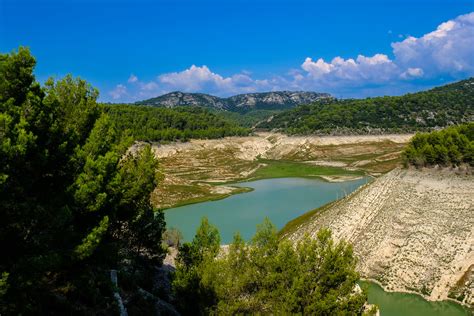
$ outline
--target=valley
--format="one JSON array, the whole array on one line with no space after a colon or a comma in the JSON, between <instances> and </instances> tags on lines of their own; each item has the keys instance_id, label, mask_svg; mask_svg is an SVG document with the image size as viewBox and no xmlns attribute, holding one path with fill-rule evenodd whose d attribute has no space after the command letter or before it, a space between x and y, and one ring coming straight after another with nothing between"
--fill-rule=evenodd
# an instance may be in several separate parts
<instances>
[{"instance_id":1,"label":"valley","mask_svg":"<svg viewBox=\"0 0 474 316\"><path fill-rule=\"evenodd\" d=\"M229 137L213 140L192 140L186 143L154 144L152 148L160 163L161 182L152 195L152 201L156 207L167 208L210 200L220 199L236 193L246 192L245 188L231 186L236 182L279 177L311 177L322 178L328 181L336 181L356 179L364 175L378 176L392 169L399 164L401 151L412 135L408 134L396 135L326 136L290 136L274 133L258 133L248 137ZM144 143L137 143L132 150L137 150Z\"/></svg>"},{"instance_id":2,"label":"valley","mask_svg":"<svg viewBox=\"0 0 474 316\"><path fill-rule=\"evenodd\" d=\"M187 143L155 144L151 147L160 162L161 184L152 194L153 205L163 208L174 208L166 215L168 223L194 225L186 234L186 240L190 239L200 219L193 217L208 216L223 230L224 242L230 242L235 226L225 229L236 205L247 200L252 214L258 214L267 204L258 204L254 211L247 194L234 200L226 198L225 203L213 205L203 203L189 208L180 206L225 198L238 193L244 193L257 187L253 184L246 188L246 182L264 179L293 177L321 179L325 181L348 183L366 176L373 179L364 184L354 192L348 191L321 204L315 203L312 207L321 207L307 213L293 212L279 236L298 242L306 233L315 238L316 232L325 227L331 228L336 240L344 239L353 244L358 261L357 268L363 278L378 282L387 291L417 293L432 301L453 300L472 306L474 286L473 264L474 260L474 223L472 218L474 178L467 166L451 169L401 169L401 152L413 136L408 134L335 136L290 136L267 132L245 137L230 137L214 140L192 140ZM250 220L243 212L243 216L248 221L246 227L240 228L246 238L252 235L255 220ZM281 201L270 207L275 210L286 201ZM218 210L225 210L232 213L219 214ZM288 188L289 202L292 191ZM298 209L296 199L293 208ZM143 145L137 143L135 149Z\"/></svg>"},{"instance_id":3,"label":"valley","mask_svg":"<svg viewBox=\"0 0 474 316\"><path fill-rule=\"evenodd\" d=\"M474 11L470 1L395 1L389 3L328 1L105 1L56 1L0 0L0 261L0 315L243 315L474 316L474 57Z\"/></svg>"}]
</instances>

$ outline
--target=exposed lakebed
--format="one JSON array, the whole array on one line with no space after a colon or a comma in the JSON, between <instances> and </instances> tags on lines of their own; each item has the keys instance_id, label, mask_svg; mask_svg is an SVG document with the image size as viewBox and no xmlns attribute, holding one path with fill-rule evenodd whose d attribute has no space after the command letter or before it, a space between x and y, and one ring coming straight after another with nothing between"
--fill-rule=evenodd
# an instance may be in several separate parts
<instances>
[{"instance_id":1,"label":"exposed lakebed","mask_svg":"<svg viewBox=\"0 0 474 316\"><path fill-rule=\"evenodd\" d=\"M235 232L239 232L244 239L248 240L254 235L257 225L267 217L280 229L289 221L311 210L340 198L352 192L362 185L368 182L370 178L364 178L356 180L334 183L317 179L297 178L277 178L234 184L236 186L253 188L251 192L231 196L222 200L205 202L165 210L165 216L168 227L178 228L183 234L185 241L191 241L202 218L206 216L212 224L218 227L221 234L221 243L226 244L230 243ZM361 281L362 285L368 289L369 303L379 305L382 316L403 315L469 315L468 311L460 305L452 302L428 302L419 295L406 293L393 293L385 292L381 287L374 283Z\"/></svg>"}]
</instances>

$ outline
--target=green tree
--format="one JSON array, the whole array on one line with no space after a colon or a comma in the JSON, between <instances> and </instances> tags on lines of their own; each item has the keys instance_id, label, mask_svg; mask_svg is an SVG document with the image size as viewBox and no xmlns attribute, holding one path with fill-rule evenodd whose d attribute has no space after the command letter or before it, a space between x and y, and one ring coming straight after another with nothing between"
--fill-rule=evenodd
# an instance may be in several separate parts
<instances>
[{"instance_id":1,"label":"green tree","mask_svg":"<svg viewBox=\"0 0 474 316\"><path fill-rule=\"evenodd\" d=\"M435 152L432 145L427 143L421 149L421 154L425 157L426 161L427 164L430 165L434 164L436 160L436 157Z\"/></svg>"},{"instance_id":2,"label":"green tree","mask_svg":"<svg viewBox=\"0 0 474 316\"><path fill-rule=\"evenodd\" d=\"M354 288L359 277L355 270L355 260L351 246L344 242L334 243L328 230L321 230L315 239L305 237L294 245L291 241L279 239L275 228L267 218L257 229L255 236L249 243L245 243L237 233L233 242L225 251L216 252L213 241L212 247L204 246L205 256L195 256L203 260L188 260L185 266L181 260L177 268L174 284L178 299L185 308L190 302L189 293L209 294L206 300L199 300L199 309L201 313L220 314L300 314L323 315L360 314L367 296L363 293L355 293ZM214 232L199 240L216 240ZM180 310L185 314L192 314L196 312L189 308ZM187 255L192 247L182 249ZM201 232L209 230L199 228ZM207 241L202 245L210 245ZM182 296L183 292L189 295ZM202 226L208 226L207 222Z\"/></svg>"},{"instance_id":3,"label":"green tree","mask_svg":"<svg viewBox=\"0 0 474 316\"><path fill-rule=\"evenodd\" d=\"M456 166L463 163L473 166L474 149L473 151L474 137L474 122L453 126L442 130L429 133L419 133L415 135L407 146L402 155L406 165L424 166L437 164L449 166L454 165Z\"/></svg>"},{"instance_id":4,"label":"green tree","mask_svg":"<svg viewBox=\"0 0 474 316\"><path fill-rule=\"evenodd\" d=\"M198 313L201 314L207 314L210 307L216 304L216 298L213 287L207 285L202 282L207 268L213 265L214 259L218 255L220 247L220 236L216 227L210 224L205 216L201 222L196 234L191 243L184 243L179 249L179 253L177 259L177 267L173 282L173 288L176 295L179 299L178 306L183 313L190 315Z\"/></svg>"},{"instance_id":5,"label":"green tree","mask_svg":"<svg viewBox=\"0 0 474 316\"><path fill-rule=\"evenodd\" d=\"M150 194L157 184L156 165L151 149L147 147L133 155L124 155L132 140L125 131L120 131L96 103L98 92L83 80L69 76L57 81L49 79L43 89L35 80L33 73L35 62L27 48L21 48L16 52L0 55L0 245L3 251L0 261L1 280L0 285L0 314L45 313L93 313L98 310L114 311L111 284L107 277L109 269L142 269L160 263L164 252L161 246L161 236L165 225L162 212L154 212L149 199Z\"/></svg>"}]
</instances>

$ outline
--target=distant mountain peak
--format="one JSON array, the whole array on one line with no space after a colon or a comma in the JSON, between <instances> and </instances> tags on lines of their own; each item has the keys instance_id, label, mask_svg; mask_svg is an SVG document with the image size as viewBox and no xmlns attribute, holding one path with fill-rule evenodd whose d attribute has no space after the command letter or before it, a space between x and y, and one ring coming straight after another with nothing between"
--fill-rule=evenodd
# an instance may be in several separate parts
<instances>
[{"instance_id":1,"label":"distant mountain peak","mask_svg":"<svg viewBox=\"0 0 474 316\"><path fill-rule=\"evenodd\" d=\"M285 109L294 107L303 104L308 104L324 100L330 100L334 98L328 93L323 93L300 91L284 91L260 92L241 94L226 98L222 98L204 93L189 93L178 91L174 91L154 98L136 102L137 105L143 105L167 107L186 106L200 106L217 109L233 111L246 111L254 109Z\"/></svg>"}]
</instances>

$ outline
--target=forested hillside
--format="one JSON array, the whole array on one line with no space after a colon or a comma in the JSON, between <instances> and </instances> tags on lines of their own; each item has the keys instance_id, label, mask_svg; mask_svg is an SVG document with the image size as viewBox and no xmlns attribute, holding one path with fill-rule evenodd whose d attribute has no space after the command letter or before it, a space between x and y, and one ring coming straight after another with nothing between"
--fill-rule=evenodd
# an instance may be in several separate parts
<instances>
[{"instance_id":1,"label":"forested hillside","mask_svg":"<svg viewBox=\"0 0 474 316\"><path fill-rule=\"evenodd\" d=\"M246 128L253 128L259 123L266 120L275 115L282 112L282 110L254 110L243 113L236 112L226 111L213 110L212 112L217 115L217 116Z\"/></svg>"},{"instance_id":2,"label":"forested hillside","mask_svg":"<svg viewBox=\"0 0 474 316\"><path fill-rule=\"evenodd\" d=\"M274 116L272 120L261 122L257 127L268 129L278 129L290 134L338 134L361 133L409 132L444 127L449 125L468 122L474 120L474 78L461 81L427 91L394 97L381 97L358 100L343 100L329 104L317 104L300 106L294 109L288 110Z\"/></svg>"},{"instance_id":3,"label":"forested hillside","mask_svg":"<svg viewBox=\"0 0 474 316\"><path fill-rule=\"evenodd\" d=\"M49 79L43 87L35 80L33 72L36 62L27 49L21 48L16 52L0 55L0 247L2 251L0 258L0 315L70 315L113 314L118 312L110 275L110 269L118 269L122 282L127 282L127 287L120 292L133 300L129 304L130 308L140 310L143 305L139 299L133 299L139 288L154 292L146 274L153 273L154 265L160 265L164 254L160 241L165 226L163 212L153 209L149 197L157 182L156 171L157 163L149 146L133 155L124 155L133 140L117 129L110 117L102 112L96 101L98 92L85 81L68 76L57 81Z\"/></svg>"},{"instance_id":4,"label":"forested hillside","mask_svg":"<svg viewBox=\"0 0 474 316\"><path fill-rule=\"evenodd\" d=\"M119 130L127 131L132 135L135 140L150 141L163 141L186 140L193 138L218 138L228 136L244 136L250 133L249 129L241 127L237 124L216 115L203 108L197 107L179 107L171 109L150 107L133 105L103 105L103 109L109 116Z\"/></svg>"},{"instance_id":5,"label":"forested hillside","mask_svg":"<svg viewBox=\"0 0 474 316\"><path fill-rule=\"evenodd\" d=\"M291 243L278 240L274 226L267 222L261 227L252 242L247 244L237 237L228 254L221 253L218 232L205 221L192 243L181 246L172 292L167 270L160 269L166 250L161 243L165 225L163 212L153 208L150 202L150 194L158 184L156 173L158 164L149 145L134 153L126 154L134 139L164 139L162 135L147 134L149 130L163 131L171 128L202 137L218 137L213 128L225 133L231 125L202 110L171 111L122 106L104 108L97 104L98 91L85 81L69 75L59 80L48 79L43 87L36 81L33 71L36 64L28 49L21 48L16 52L0 55L0 244L0 315L116 315L125 308L129 315L177 314L174 304L186 315L222 313L267 313L273 311L284 313L333 314L362 314L366 294L353 291L358 276L351 246L345 243L333 243L329 232L323 231L315 241L306 240L294 248Z\"/></svg>"},{"instance_id":6,"label":"forested hillside","mask_svg":"<svg viewBox=\"0 0 474 316\"><path fill-rule=\"evenodd\" d=\"M403 153L403 157L406 164L414 165L418 167L438 165L443 166L455 166L464 163L474 166L474 122L470 123L451 127L442 130L429 133L419 133L414 136Z\"/></svg>"}]
</instances>

